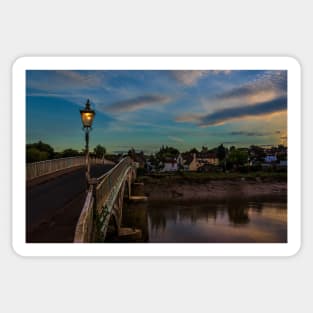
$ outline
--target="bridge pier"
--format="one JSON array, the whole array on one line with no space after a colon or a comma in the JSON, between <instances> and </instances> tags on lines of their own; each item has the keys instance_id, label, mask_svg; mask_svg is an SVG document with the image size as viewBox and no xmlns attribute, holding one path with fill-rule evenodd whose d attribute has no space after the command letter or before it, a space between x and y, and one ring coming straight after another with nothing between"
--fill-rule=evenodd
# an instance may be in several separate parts
<instances>
[{"instance_id":1,"label":"bridge pier","mask_svg":"<svg viewBox=\"0 0 313 313\"><path fill-rule=\"evenodd\" d=\"M134 182L132 185L132 194L129 198L129 202L131 203L135 203L146 202L148 199L148 197L144 195L144 183L140 183Z\"/></svg>"},{"instance_id":2,"label":"bridge pier","mask_svg":"<svg viewBox=\"0 0 313 313\"><path fill-rule=\"evenodd\" d=\"M135 228L125 227L121 227L120 230L118 237L118 241L121 242L133 242L140 241L142 237L142 233L141 229Z\"/></svg>"},{"instance_id":3,"label":"bridge pier","mask_svg":"<svg viewBox=\"0 0 313 313\"><path fill-rule=\"evenodd\" d=\"M144 184L142 183L133 182L131 189L131 195L127 201L125 201L123 208L123 212L121 232L121 236L119 236L119 242L148 242L148 225L147 202L148 198L144 194Z\"/></svg>"},{"instance_id":4,"label":"bridge pier","mask_svg":"<svg viewBox=\"0 0 313 313\"><path fill-rule=\"evenodd\" d=\"M133 182L132 185L132 194L135 196L144 196L144 183L140 182Z\"/></svg>"}]
</instances>

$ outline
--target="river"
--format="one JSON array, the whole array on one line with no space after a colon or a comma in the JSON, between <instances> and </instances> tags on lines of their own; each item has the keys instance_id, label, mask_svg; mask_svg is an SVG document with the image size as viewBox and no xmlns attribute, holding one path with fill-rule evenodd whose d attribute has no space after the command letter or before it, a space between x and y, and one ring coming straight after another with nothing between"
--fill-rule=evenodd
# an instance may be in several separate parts
<instances>
[{"instance_id":1,"label":"river","mask_svg":"<svg viewBox=\"0 0 313 313\"><path fill-rule=\"evenodd\" d=\"M240 199L229 199L225 201L204 201L198 202L194 201L190 202L185 201L177 202L149 202L144 206L131 205L126 213L126 217L132 225L141 228L143 235L142 242L161 243L283 243L287 242L287 204L285 199L260 199L256 200Z\"/></svg>"}]
</instances>

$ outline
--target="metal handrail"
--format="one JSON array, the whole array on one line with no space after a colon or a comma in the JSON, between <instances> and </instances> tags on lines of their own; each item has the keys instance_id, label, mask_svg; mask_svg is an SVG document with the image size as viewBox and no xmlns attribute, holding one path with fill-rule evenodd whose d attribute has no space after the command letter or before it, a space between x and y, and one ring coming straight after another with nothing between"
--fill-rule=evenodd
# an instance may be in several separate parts
<instances>
[{"instance_id":1,"label":"metal handrail","mask_svg":"<svg viewBox=\"0 0 313 313\"><path fill-rule=\"evenodd\" d=\"M132 161L129 157L125 157L127 158L122 159L118 164L107 173L99 178L95 191L96 197L96 210L99 212L103 206L106 201L114 196L114 191L115 191L113 187L117 187L119 185L120 181L126 173L132 166Z\"/></svg>"},{"instance_id":2,"label":"metal handrail","mask_svg":"<svg viewBox=\"0 0 313 313\"><path fill-rule=\"evenodd\" d=\"M91 240L92 233L93 229L93 207L94 203L93 190L93 186L90 186L89 190L87 194L85 202L78 221L76 226L74 238L74 243L79 243L90 242Z\"/></svg>"},{"instance_id":3,"label":"metal handrail","mask_svg":"<svg viewBox=\"0 0 313 313\"><path fill-rule=\"evenodd\" d=\"M77 224L76 227L74 241L75 243L86 242L91 242L93 230L94 214L100 213L103 207L107 205L108 212L111 212L114 201L123 181L129 172L133 167L133 161L128 157L123 159L108 172L98 178L92 179L90 182L91 184L87 194L86 199Z\"/></svg>"},{"instance_id":4,"label":"metal handrail","mask_svg":"<svg viewBox=\"0 0 313 313\"><path fill-rule=\"evenodd\" d=\"M56 172L62 170L78 166L84 166L86 163L86 159L83 155L79 157L73 157L65 158L53 159L26 164L26 179L29 180L41 176ZM90 164L103 164L108 161L104 159L90 158Z\"/></svg>"}]
</instances>

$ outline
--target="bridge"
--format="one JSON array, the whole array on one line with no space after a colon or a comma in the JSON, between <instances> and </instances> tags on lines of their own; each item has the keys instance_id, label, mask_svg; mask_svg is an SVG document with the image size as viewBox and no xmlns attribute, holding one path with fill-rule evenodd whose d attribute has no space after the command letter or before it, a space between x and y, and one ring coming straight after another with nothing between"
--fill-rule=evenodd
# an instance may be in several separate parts
<instances>
[{"instance_id":1,"label":"bridge","mask_svg":"<svg viewBox=\"0 0 313 313\"><path fill-rule=\"evenodd\" d=\"M140 184L135 183L136 175L136 167L131 158L127 157L121 160L118 164L102 159L91 159L91 177L97 177L90 179L87 186L85 174L85 157L52 160L27 164L27 199L26 212L27 219L26 223L27 229L26 242L73 242L77 243L92 242L105 242L113 233L116 237L125 235L125 228L121 227L123 207L125 199L132 200L145 200L141 191L141 197L134 197L133 192L142 189ZM128 233L135 233L139 230L132 230L128 229Z\"/></svg>"}]
</instances>

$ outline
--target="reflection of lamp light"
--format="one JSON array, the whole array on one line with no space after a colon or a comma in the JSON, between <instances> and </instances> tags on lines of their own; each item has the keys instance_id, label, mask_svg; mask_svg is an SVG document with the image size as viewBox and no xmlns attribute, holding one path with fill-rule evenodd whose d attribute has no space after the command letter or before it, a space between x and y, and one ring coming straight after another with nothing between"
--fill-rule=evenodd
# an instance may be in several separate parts
<instances>
[{"instance_id":1,"label":"reflection of lamp light","mask_svg":"<svg viewBox=\"0 0 313 313\"><path fill-rule=\"evenodd\" d=\"M89 153L89 132L91 128L95 114L95 111L90 108L90 103L89 98L86 103L86 104L85 108L80 110L81 117L83 125L84 131L85 129L85 139L86 147L85 145L86 155L86 174L87 182L89 181L90 175Z\"/></svg>"}]
</instances>

